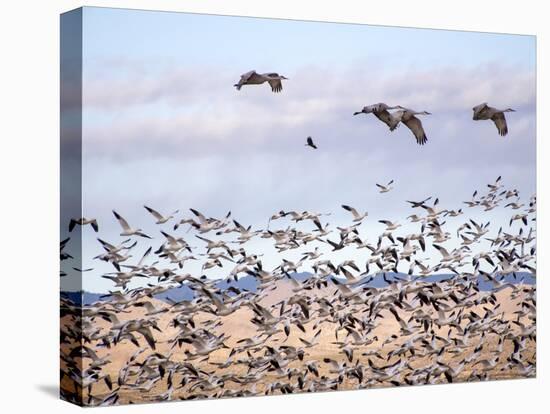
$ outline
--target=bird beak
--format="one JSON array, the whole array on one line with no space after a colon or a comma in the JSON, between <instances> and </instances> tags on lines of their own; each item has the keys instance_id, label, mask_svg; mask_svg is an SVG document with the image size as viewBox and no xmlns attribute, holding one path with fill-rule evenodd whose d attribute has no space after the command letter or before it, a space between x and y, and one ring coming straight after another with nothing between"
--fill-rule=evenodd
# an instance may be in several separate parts
<instances>
[{"instance_id":1,"label":"bird beak","mask_svg":"<svg viewBox=\"0 0 550 414\"><path fill-rule=\"evenodd\" d=\"M362 111L357 111L359 112L354 112L353 114L354 116L362 113Z\"/></svg>"}]
</instances>

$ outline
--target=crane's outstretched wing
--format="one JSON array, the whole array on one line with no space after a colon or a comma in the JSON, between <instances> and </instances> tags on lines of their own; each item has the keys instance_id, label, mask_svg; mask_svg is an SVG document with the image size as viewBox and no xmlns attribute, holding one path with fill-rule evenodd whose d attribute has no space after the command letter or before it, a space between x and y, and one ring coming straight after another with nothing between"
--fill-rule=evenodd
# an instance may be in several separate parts
<instances>
[{"instance_id":1,"label":"crane's outstretched wing","mask_svg":"<svg viewBox=\"0 0 550 414\"><path fill-rule=\"evenodd\" d=\"M503 137L507 135L508 131L506 119L504 113L500 112L494 114L491 118L497 128L499 135Z\"/></svg>"},{"instance_id":2,"label":"crane's outstretched wing","mask_svg":"<svg viewBox=\"0 0 550 414\"><path fill-rule=\"evenodd\" d=\"M418 144L423 146L427 142L427 138L421 122L418 118L412 116L407 120L402 122L413 132L415 137Z\"/></svg>"}]
</instances>

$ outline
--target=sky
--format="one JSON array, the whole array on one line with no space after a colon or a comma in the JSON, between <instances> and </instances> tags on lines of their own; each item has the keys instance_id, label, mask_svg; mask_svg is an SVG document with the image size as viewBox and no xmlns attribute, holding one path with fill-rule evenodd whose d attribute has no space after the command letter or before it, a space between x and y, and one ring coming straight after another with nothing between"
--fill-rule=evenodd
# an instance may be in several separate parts
<instances>
[{"instance_id":1,"label":"sky","mask_svg":"<svg viewBox=\"0 0 550 414\"><path fill-rule=\"evenodd\" d=\"M84 8L83 21L82 193L83 216L98 218L101 237L114 244L123 240L111 210L115 209L133 225L151 233L155 249L164 239L143 207L144 203L165 214L179 209L179 217L190 217L190 206L212 217L222 217L228 210L242 224L265 229L268 216L279 210L309 210L332 215L322 218L333 226L349 224L349 214L339 206L345 203L370 213L361 230L372 243L384 227L377 220L388 219L406 223L406 217L413 212L404 200L439 196L443 208L460 208L476 189L480 189L500 175L507 186L517 188L525 199L535 192L536 52L535 37L528 36L248 18L101 8ZM354 112L377 101L433 113L422 118L429 142L419 147L404 125L393 132L371 115L352 116ZM83 275L83 289L97 292L112 289L111 282L99 276L114 269L91 259L102 251L91 229L83 230L84 267L95 268ZM252 69L262 72L277 72L289 78L281 94L273 94L266 85L244 87L237 92L233 86L242 74ZM472 122L472 107L482 102L501 108L513 107L517 112L507 114L509 134L503 139L491 122ZM265 254L264 262L275 265L280 259L260 239L249 247ZM498 209L476 219L508 224L506 216ZM79 273L70 273L63 282L66 290L77 289ZM395 180L395 190L380 195L375 185ZM177 233L194 245L202 246L184 226ZM147 246L141 239L132 253L137 261ZM306 137L311 135L319 148L314 151L304 146ZM288 254L295 259L308 248ZM190 264L189 272L201 272ZM404 224L403 233L414 229ZM286 227L288 220L276 226Z\"/></svg>"}]
</instances>

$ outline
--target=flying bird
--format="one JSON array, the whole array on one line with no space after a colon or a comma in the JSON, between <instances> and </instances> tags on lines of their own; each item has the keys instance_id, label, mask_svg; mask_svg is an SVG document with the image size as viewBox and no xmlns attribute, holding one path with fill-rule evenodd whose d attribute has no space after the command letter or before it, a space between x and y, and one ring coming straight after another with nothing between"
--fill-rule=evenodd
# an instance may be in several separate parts
<instances>
[{"instance_id":1,"label":"flying bird","mask_svg":"<svg viewBox=\"0 0 550 414\"><path fill-rule=\"evenodd\" d=\"M259 85L268 82L273 92L277 93L282 91L282 80L287 80L288 78L279 74L274 72L270 73L266 73L260 74L253 70L242 75L238 83L233 86L239 91L243 85Z\"/></svg>"},{"instance_id":2,"label":"flying bird","mask_svg":"<svg viewBox=\"0 0 550 414\"><path fill-rule=\"evenodd\" d=\"M118 221L123 231L119 234L122 236L132 236L134 235L142 237L151 239L151 237L147 235L142 232L142 229L134 229L130 227L127 221L114 210L113 209L113 213L115 217Z\"/></svg>"},{"instance_id":3,"label":"flying bird","mask_svg":"<svg viewBox=\"0 0 550 414\"><path fill-rule=\"evenodd\" d=\"M406 108L400 107L401 109L393 113L392 116L396 122L395 126L393 128L389 128L392 130L396 128L399 122L401 122L406 125L413 134L416 140L419 145L424 145L427 141L427 137L420 119L415 116L418 115L431 115L431 113L424 111L416 111Z\"/></svg>"},{"instance_id":4,"label":"flying bird","mask_svg":"<svg viewBox=\"0 0 550 414\"><path fill-rule=\"evenodd\" d=\"M383 185L376 183L376 186L381 189L378 191L381 193L386 193L392 190L391 183L392 185L394 181L393 179L386 184L387 185Z\"/></svg>"},{"instance_id":5,"label":"flying bird","mask_svg":"<svg viewBox=\"0 0 550 414\"><path fill-rule=\"evenodd\" d=\"M83 269L75 267L73 267L74 270L81 273L88 272L93 270L93 268L89 268Z\"/></svg>"},{"instance_id":6,"label":"flying bird","mask_svg":"<svg viewBox=\"0 0 550 414\"><path fill-rule=\"evenodd\" d=\"M165 223L174 217L174 215L178 213L180 211L178 210L174 211L174 212L167 216L164 216L157 211L145 205L144 206L144 207L156 220L155 224L163 224Z\"/></svg>"},{"instance_id":7,"label":"flying bird","mask_svg":"<svg viewBox=\"0 0 550 414\"><path fill-rule=\"evenodd\" d=\"M426 202L430 200L432 198L431 196L421 201L412 201L406 200L406 202L411 204L412 208L416 208L424 206Z\"/></svg>"},{"instance_id":8,"label":"flying bird","mask_svg":"<svg viewBox=\"0 0 550 414\"><path fill-rule=\"evenodd\" d=\"M508 132L507 122L504 113L507 112L515 112L515 110L511 108L501 110L491 107L487 103L483 103L478 105L473 108L473 120L492 120L496 127L500 136L506 136Z\"/></svg>"},{"instance_id":9,"label":"flying bird","mask_svg":"<svg viewBox=\"0 0 550 414\"><path fill-rule=\"evenodd\" d=\"M97 233L99 229L98 224L96 219L89 219L82 217L82 218L76 219L72 218L70 221L69 226L69 232L72 232L74 228L77 224L81 226L83 226L89 224L92 226L93 230Z\"/></svg>"},{"instance_id":10,"label":"flying bird","mask_svg":"<svg viewBox=\"0 0 550 414\"><path fill-rule=\"evenodd\" d=\"M366 114L372 113L381 121L387 125L391 130L395 129L395 128L399 122L393 116L389 111L391 109L398 109L402 107L398 106L389 106L384 103L378 103L372 105L366 106L360 111L354 113L353 115Z\"/></svg>"},{"instance_id":11,"label":"flying bird","mask_svg":"<svg viewBox=\"0 0 550 414\"><path fill-rule=\"evenodd\" d=\"M317 147L314 143L311 137L309 135L307 138L307 144L306 142L305 146L308 146L314 149L317 149Z\"/></svg>"}]
</instances>

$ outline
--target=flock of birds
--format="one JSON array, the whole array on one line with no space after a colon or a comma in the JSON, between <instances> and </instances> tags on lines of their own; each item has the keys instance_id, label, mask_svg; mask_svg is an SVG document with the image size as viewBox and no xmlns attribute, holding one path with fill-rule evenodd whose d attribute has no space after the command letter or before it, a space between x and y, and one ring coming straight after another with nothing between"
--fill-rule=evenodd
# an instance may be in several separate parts
<instances>
[{"instance_id":1,"label":"flock of birds","mask_svg":"<svg viewBox=\"0 0 550 414\"><path fill-rule=\"evenodd\" d=\"M240 224L230 213L215 219L193 208L182 218L177 211L166 215L145 206L159 230L158 236L133 226L118 212L112 211L119 224L122 241L97 240L102 253L93 258L113 268L99 276L112 282L115 288L93 303L76 303L63 295L61 301L61 395L67 400L86 405L107 405L137 402L303 392L535 376L536 366L536 286L526 278L536 279L536 196L523 200L517 190L504 188L500 177L457 209L441 208L438 198L410 201L411 215L406 219L418 230L406 234L399 222L378 220L384 231L374 234L367 212L348 205L341 206L350 216L347 224L334 227L324 221L324 214L308 211L279 211L271 216L265 229ZM81 269L71 253L71 236L61 242L62 277L73 271L91 278L95 268ZM479 217L497 207L510 218L498 231L488 222L467 218L470 211ZM270 240L279 263L270 267L252 247L255 239ZM275 92L281 89L282 76L250 74L242 78L237 86L268 81ZM100 223L94 218L71 218L69 232L100 231ZM159 299L162 295L185 287L194 293L187 300ZM201 262L202 273L192 274L185 270L189 262ZM380 194L392 191L394 183L377 184ZM247 288L238 283L244 277L253 278L255 288ZM336 251L350 255L338 263L330 256ZM447 275L439 281L429 278L437 274ZM142 248L144 252L135 260L133 253ZM216 278L205 277L205 271L215 272ZM298 254L299 260L289 260L290 253ZM491 286L481 290L480 281Z\"/></svg>"},{"instance_id":2,"label":"flock of birds","mask_svg":"<svg viewBox=\"0 0 550 414\"><path fill-rule=\"evenodd\" d=\"M352 115L367 114L372 114L382 122L387 125L390 131L394 131L402 123L411 131L419 145L423 145L427 143L427 137L421 121L417 116L420 115L431 115L431 113L426 111L417 111L403 107L399 105L394 106L390 106L384 103L379 103L366 106L361 110ZM504 109L499 109L489 106L486 102L473 107L473 120L489 120L493 121L498 131L499 135L506 136L508 132L507 122L505 116L505 112L515 112L515 110L510 108ZM268 83L274 93L278 93L282 91L282 80L289 79L277 73L257 73L254 69L240 76L239 82L234 85L238 91L245 85L259 85L264 83ZM308 137L306 145L314 149L318 149L311 137Z\"/></svg>"}]
</instances>

